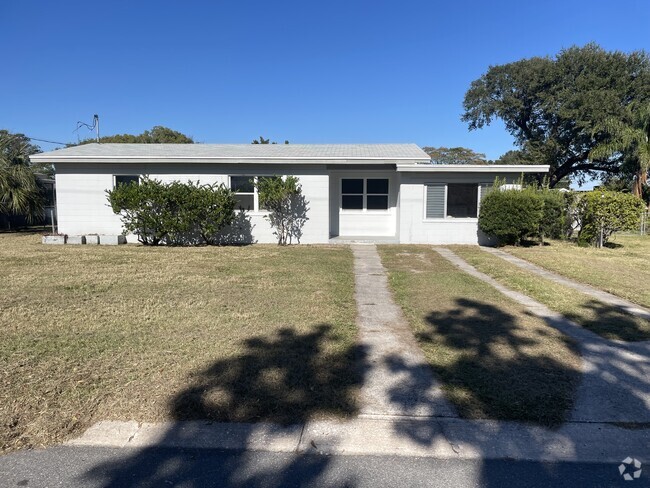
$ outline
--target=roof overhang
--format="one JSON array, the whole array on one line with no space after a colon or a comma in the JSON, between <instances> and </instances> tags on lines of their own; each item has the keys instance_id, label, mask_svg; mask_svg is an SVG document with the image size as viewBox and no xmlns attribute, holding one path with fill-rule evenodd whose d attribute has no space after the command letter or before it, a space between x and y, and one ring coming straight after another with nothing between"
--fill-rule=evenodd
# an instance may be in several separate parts
<instances>
[{"instance_id":1,"label":"roof overhang","mask_svg":"<svg viewBox=\"0 0 650 488\"><path fill-rule=\"evenodd\" d=\"M427 173L515 173L519 174L524 173L545 173L549 171L550 165L471 165L431 164L403 164L397 163L397 172L404 172Z\"/></svg>"},{"instance_id":2,"label":"roof overhang","mask_svg":"<svg viewBox=\"0 0 650 488\"><path fill-rule=\"evenodd\" d=\"M318 164L375 164L398 165L402 164L411 165L419 163L423 159L403 158L393 158L385 159L373 157L298 157L222 157L216 156L196 157L192 156L184 157L118 156L83 156L55 155L51 153L41 153L29 156L31 161L37 163L155 163L212 163L235 164Z\"/></svg>"}]
</instances>

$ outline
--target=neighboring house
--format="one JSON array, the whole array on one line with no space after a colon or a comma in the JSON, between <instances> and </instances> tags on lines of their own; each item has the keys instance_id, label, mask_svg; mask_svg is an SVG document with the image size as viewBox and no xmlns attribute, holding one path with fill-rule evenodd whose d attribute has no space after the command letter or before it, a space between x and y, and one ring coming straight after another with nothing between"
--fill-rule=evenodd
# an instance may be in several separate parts
<instances>
[{"instance_id":1,"label":"neighboring house","mask_svg":"<svg viewBox=\"0 0 650 488\"><path fill-rule=\"evenodd\" d=\"M299 178L308 209L301 239L301 243L327 243L331 240L445 244L475 244L484 240L477 226L481 198L488 192L496 177L513 184L524 173L548 172L548 166L480 165L433 165L427 154L415 144L265 145L201 144L88 144L30 156L34 162L55 164L56 173L56 196L59 232L71 235L88 234L120 234L122 229L120 217L112 213L105 193L117 183L137 179L144 175L164 181L189 180L211 183L219 182L237 191L245 222L240 222L238 241L277 242L259 204L257 193L249 179L262 176L293 175Z\"/></svg>"}]
</instances>

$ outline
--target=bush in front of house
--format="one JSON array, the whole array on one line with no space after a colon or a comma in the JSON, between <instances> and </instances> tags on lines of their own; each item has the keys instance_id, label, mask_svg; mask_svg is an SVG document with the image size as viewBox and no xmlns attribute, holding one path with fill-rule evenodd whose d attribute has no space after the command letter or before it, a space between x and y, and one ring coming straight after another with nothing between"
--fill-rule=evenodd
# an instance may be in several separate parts
<instances>
[{"instance_id":1,"label":"bush in front of house","mask_svg":"<svg viewBox=\"0 0 650 488\"><path fill-rule=\"evenodd\" d=\"M269 211L265 217L273 228L279 245L286 245L291 243L294 237L299 243L302 232L302 228L306 221L307 203L302 193L302 189L297 178L293 176L281 177L276 176L272 177L259 177L256 183L259 196L259 206Z\"/></svg>"},{"instance_id":2,"label":"bush in front of house","mask_svg":"<svg viewBox=\"0 0 650 488\"><path fill-rule=\"evenodd\" d=\"M560 239L565 237L567 225L567 199L564 193L557 190L553 190L545 187L537 191L542 201L542 213L539 225L538 235L541 243L543 243L545 238Z\"/></svg>"},{"instance_id":3,"label":"bush in front of house","mask_svg":"<svg viewBox=\"0 0 650 488\"><path fill-rule=\"evenodd\" d=\"M544 201L540 193L533 188L495 190L486 195L481 202L478 226L480 230L489 235L497 238L499 244L511 244L518 245L526 238L538 236L544 213Z\"/></svg>"},{"instance_id":4,"label":"bush in front of house","mask_svg":"<svg viewBox=\"0 0 650 488\"><path fill-rule=\"evenodd\" d=\"M118 184L113 190L107 191L107 196L112 209L115 213L120 215L125 232L137 235L139 242L145 245L158 245L162 244L183 245L204 243L215 244L219 231L234 221L236 201L231 190L222 185L202 185L193 182L183 183L177 181L166 183L145 177L139 183Z\"/></svg>"},{"instance_id":5,"label":"bush in front of house","mask_svg":"<svg viewBox=\"0 0 650 488\"><path fill-rule=\"evenodd\" d=\"M640 218L646 207L641 199L629 193L620 192L597 189L582 195L578 203L580 222L581 226L578 236L579 243L595 245L599 247L607 243L615 232L637 229L640 224Z\"/></svg>"}]
</instances>

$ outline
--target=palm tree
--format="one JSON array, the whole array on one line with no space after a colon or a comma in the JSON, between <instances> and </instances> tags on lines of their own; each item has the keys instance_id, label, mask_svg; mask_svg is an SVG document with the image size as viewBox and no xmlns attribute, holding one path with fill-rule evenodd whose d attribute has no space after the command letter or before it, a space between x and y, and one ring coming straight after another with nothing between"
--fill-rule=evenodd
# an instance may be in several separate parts
<instances>
[{"instance_id":1,"label":"palm tree","mask_svg":"<svg viewBox=\"0 0 650 488\"><path fill-rule=\"evenodd\" d=\"M29 162L29 154L39 151L37 147L29 143L29 139L20 134L12 134L5 130L0 130L0 213L8 213L24 215L30 223L43 212L43 195L34 171Z\"/></svg>"},{"instance_id":2,"label":"palm tree","mask_svg":"<svg viewBox=\"0 0 650 488\"><path fill-rule=\"evenodd\" d=\"M633 106L628 108L627 120L613 119L608 120L598 129L610 134L609 140L593 149L590 154L591 159L607 158L617 154L623 154L634 166L635 175L632 186L633 194L642 199L643 188L648 182L648 173L650 169L650 103L637 108Z\"/></svg>"}]
</instances>

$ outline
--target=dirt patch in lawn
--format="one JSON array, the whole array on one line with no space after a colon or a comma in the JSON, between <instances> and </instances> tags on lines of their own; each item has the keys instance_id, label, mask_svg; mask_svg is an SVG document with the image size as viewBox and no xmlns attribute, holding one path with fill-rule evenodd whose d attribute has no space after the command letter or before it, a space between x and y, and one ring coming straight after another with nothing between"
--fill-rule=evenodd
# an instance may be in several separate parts
<instances>
[{"instance_id":1,"label":"dirt patch in lawn","mask_svg":"<svg viewBox=\"0 0 650 488\"><path fill-rule=\"evenodd\" d=\"M342 246L298 246L283 248L272 246L181 248L42 246L38 235L1 234L0 239L0 266L3 271L0 293L0 437L1 451L47 445L74 436L93 422L104 419L151 421L204 418L221 420L293 422L313 417L353 415L360 381L354 363L357 352L352 251Z\"/></svg>"},{"instance_id":2,"label":"dirt patch in lawn","mask_svg":"<svg viewBox=\"0 0 650 488\"><path fill-rule=\"evenodd\" d=\"M639 341L650 340L650 322L642 318L630 314L617 307L606 304L578 291L556 283L508 262L501 258L481 250L475 246L450 246L452 250L469 263L506 286L529 296L580 325L607 339L627 341Z\"/></svg>"},{"instance_id":3,"label":"dirt patch in lawn","mask_svg":"<svg viewBox=\"0 0 650 488\"><path fill-rule=\"evenodd\" d=\"M389 281L397 302L401 305L429 362L441 379L447 396L455 405L462 417L526 421L549 426L557 425L564 421L573 405L575 391L579 380L581 362L574 343L540 319L531 316L518 304L504 296L493 288L459 270L427 246L379 246L382 261L389 273Z\"/></svg>"}]
</instances>

